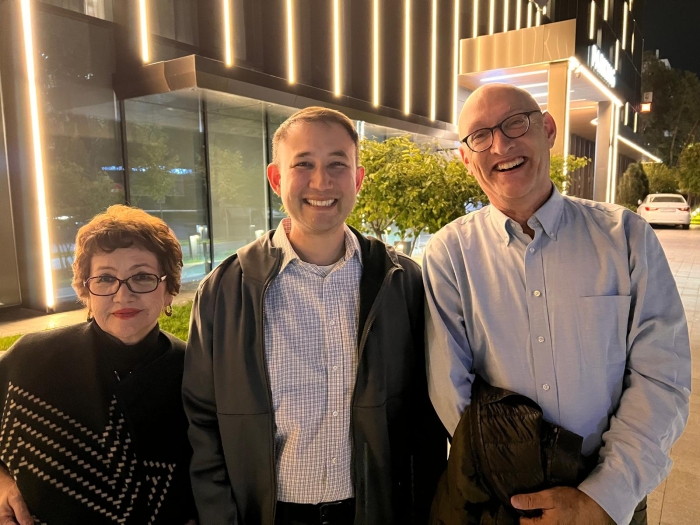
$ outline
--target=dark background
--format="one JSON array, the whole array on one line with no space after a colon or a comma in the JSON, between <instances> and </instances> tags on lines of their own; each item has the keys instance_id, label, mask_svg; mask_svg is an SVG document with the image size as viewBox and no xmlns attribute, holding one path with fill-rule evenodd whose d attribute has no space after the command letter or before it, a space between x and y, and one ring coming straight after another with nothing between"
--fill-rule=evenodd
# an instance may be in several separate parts
<instances>
[{"instance_id":1,"label":"dark background","mask_svg":"<svg viewBox=\"0 0 700 525\"><path fill-rule=\"evenodd\" d=\"M644 46L645 50L652 50L659 49L659 57L668 59L673 68L691 71L700 75L700 0L645 0L643 33L645 41Z\"/></svg>"}]
</instances>

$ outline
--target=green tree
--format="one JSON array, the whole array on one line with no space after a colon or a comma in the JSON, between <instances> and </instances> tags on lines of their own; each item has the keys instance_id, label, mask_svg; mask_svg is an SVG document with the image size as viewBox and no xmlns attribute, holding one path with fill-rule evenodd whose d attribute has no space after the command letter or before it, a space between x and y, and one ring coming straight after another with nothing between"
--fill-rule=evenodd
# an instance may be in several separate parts
<instances>
[{"instance_id":1,"label":"green tree","mask_svg":"<svg viewBox=\"0 0 700 525\"><path fill-rule=\"evenodd\" d=\"M171 152L167 135L161 128L153 125L133 124L128 126L129 146L129 163L133 173L130 178L132 203L143 208L145 204L144 198L150 199L158 205L162 216L163 207L166 197L173 194L175 177L170 170L179 166L179 158L177 154Z\"/></svg>"},{"instance_id":2,"label":"green tree","mask_svg":"<svg viewBox=\"0 0 700 525\"><path fill-rule=\"evenodd\" d=\"M644 170L647 175L649 183L649 193L678 193L680 184L678 176L678 170L669 167L662 163L643 163Z\"/></svg>"},{"instance_id":3,"label":"green tree","mask_svg":"<svg viewBox=\"0 0 700 525\"><path fill-rule=\"evenodd\" d=\"M564 188L564 183L569 184L570 180L570 174L576 170L584 167L592 161L586 157L578 157L570 154L567 158L567 174L564 173L564 156L560 154L552 154L550 157L550 177L559 191L562 192Z\"/></svg>"},{"instance_id":4,"label":"green tree","mask_svg":"<svg viewBox=\"0 0 700 525\"><path fill-rule=\"evenodd\" d=\"M642 200L649 192L649 182L641 163L634 163L629 165L625 172L618 183L616 198L617 203L636 210L639 200Z\"/></svg>"},{"instance_id":5,"label":"green tree","mask_svg":"<svg viewBox=\"0 0 700 525\"><path fill-rule=\"evenodd\" d=\"M688 144L681 154L679 161L679 178L681 191L688 194L688 200L694 204L696 197L700 195L700 142Z\"/></svg>"},{"instance_id":6,"label":"green tree","mask_svg":"<svg viewBox=\"0 0 700 525\"><path fill-rule=\"evenodd\" d=\"M697 140L700 135L700 81L694 73L669 68L650 51L644 54L642 73L642 92L653 92L652 112L642 115L642 128L645 141L652 150L656 150L668 166L673 167L678 163L679 155L688 144Z\"/></svg>"}]
</instances>

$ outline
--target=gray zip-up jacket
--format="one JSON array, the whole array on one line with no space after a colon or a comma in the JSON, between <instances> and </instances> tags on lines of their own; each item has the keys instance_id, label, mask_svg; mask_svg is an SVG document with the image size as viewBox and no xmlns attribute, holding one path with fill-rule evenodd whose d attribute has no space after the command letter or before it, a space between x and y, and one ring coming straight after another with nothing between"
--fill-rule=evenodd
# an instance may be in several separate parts
<instances>
[{"instance_id":1,"label":"gray zip-up jacket","mask_svg":"<svg viewBox=\"0 0 700 525\"><path fill-rule=\"evenodd\" d=\"M191 467L192 484L201 525L273 525L276 505L276 469L274 451L274 414L264 347L263 307L266 290L277 275L282 259L281 250L272 246L272 231L225 260L200 285L193 307L183 382L184 407L190 422L189 435L194 451ZM360 241L363 264L358 332L358 369L352 405L351 426L356 507L356 523L364 525L426 523L429 507L438 479L446 463L445 432L429 401L426 387L423 325L424 295L419 265L382 243L353 231Z\"/></svg>"}]
</instances>

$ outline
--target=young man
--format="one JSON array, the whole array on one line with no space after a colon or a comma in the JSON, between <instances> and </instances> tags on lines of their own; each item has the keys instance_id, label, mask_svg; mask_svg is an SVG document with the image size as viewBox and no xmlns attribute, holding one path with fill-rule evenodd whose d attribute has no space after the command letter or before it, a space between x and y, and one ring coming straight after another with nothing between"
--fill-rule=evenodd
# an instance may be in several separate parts
<instances>
[{"instance_id":1,"label":"young man","mask_svg":"<svg viewBox=\"0 0 700 525\"><path fill-rule=\"evenodd\" d=\"M201 524L404 524L425 522L434 487L444 462L444 439L427 394L423 341L423 291L419 266L379 241L365 238L345 225L365 175L358 161L358 135L351 121L338 111L311 107L294 114L278 129L273 139L273 162L268 168L268 180L290 216L279 227L227 259L202 282L194 302L183 383L185 406L190 422L190 437L194 450L191 474Z\"/></svg>"},{"instance_id":2,"label":"young man","mask_svg":"<svg viewBox=\"0 0 700 525\"><path fill-rule=\"evenodd\" d=\"M423 272L427 296L426 329L429 348L429 390L435 408L449 432L453 433L464 409L469 404L472 381L477 374L493 385L525 395L539 404L546 419L582 436L584 455L598 455L598 464L577 488L561 487L511 498L513 507L525 510L542 509L543 517L520 523L567 524L631 523L645 523L645 506L636 507L670 471L669 449L685 427L689 411L690 353L686 320L675 283L656 235L642 218L619 206L560 196L549 177L549 157L556 135L556 123L525 90L497 83L477 89L466 102L459 121L462 160L490 199L491 205L452 222L437 234L426 250Z\"/></svg>"}]
</instances>

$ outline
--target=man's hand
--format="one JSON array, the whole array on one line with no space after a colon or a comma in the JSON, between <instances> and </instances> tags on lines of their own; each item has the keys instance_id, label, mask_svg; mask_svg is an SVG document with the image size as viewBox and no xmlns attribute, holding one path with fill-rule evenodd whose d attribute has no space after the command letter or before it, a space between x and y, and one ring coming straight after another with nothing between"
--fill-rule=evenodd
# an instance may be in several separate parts
<instances>
[{"instance_id":1,"label":"man's hand","mask_svg":"<svg viewBox=\"0 0 700 525\"><path fill-rule=\"evenodd\" d=\"M511 498L511 504L518 510L542 510L542 516L533 518L520 518L520 525L606 525L614 523L605 511L590 497L576 488L564 487L557 487L536 493L516 495Z\"/></svg>"},{"instance_id":2,"label":"man's hand","mask_svg":"<svg viewBox=\"0 0 700 525\"><path fill-rule=\"evenodd\" d=\"M13 477L4 468L0 467L0 525L34 525L34 520L31 515L21 494Z\"/></svg>"}]
</instances>

